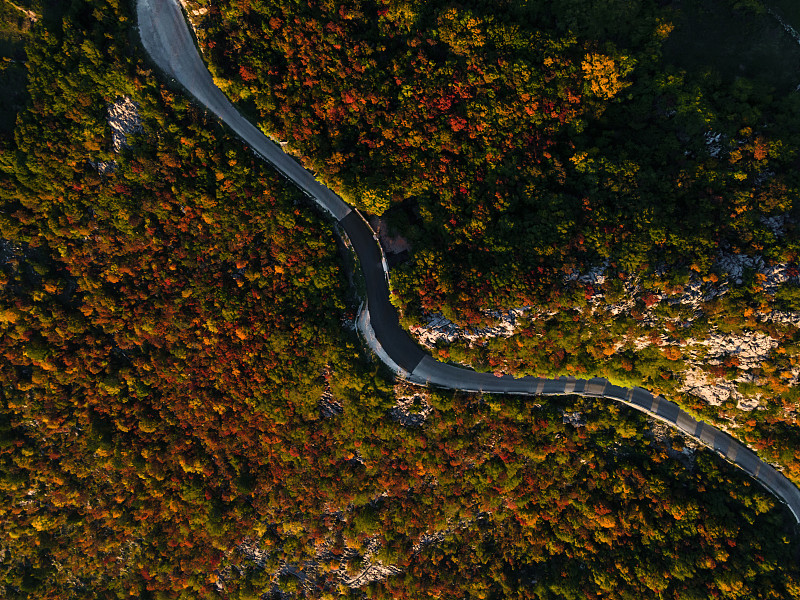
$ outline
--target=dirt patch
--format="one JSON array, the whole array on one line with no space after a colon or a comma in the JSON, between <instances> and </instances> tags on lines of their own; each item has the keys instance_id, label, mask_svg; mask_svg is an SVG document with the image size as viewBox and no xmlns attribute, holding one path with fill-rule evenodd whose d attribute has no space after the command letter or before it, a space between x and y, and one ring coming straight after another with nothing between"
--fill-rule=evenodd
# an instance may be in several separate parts
<instances>
[{"instance_id":1,"label":"dirt patch","mask_svg":"<svg viewBox=\"0 0 800 600\"><path fill-rule=\"evenodd\" d=\"M7 4L24 14L31 22L36 22L40 18L42 18L38 14L31 10L26 9L14 3L9 0L6 0Z\"/></svg>"},{"instance_id":2,"label":"dirt patch","mask_svg":"<svg viewBox=\"0 0 800 600\"><path fill-rule=\"evenodd\" d=\"M381 245L386 254L398 254L411 251L411 246L407 239L399 235L391 235L390 229L384 217L370 216L369 221L370 225L377 234Z\"/></svg>"}]
</instances>

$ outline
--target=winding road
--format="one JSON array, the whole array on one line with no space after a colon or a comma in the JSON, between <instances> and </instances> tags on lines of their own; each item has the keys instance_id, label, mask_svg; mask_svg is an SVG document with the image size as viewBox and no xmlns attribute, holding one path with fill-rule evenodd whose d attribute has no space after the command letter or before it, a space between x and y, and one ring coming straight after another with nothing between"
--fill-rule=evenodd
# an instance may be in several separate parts
<instances>
[{"instance_id":1,"label":"winding road","mask_svg":"<svg viewBox=\"0 0 800 600\"><path fill-rule=\"evenodd\" d=\"M143 46L156 65L226 124L257 153L297 186L335 219L350 241L359 259L367 290L366 308L359 315L359 327L373 350L397 374L412 383L475 392L532 395L580 395L615 400L661 420L712 449L750 475L785 504L800 524L800 490L785 477L747 448L715 427L694 419L672 402L640 388L627 389L614 385L603 379L583 380L567 377L557 379L498 377L439 362L423 351L400 326L395 308L391 304L384 256L375 234L358 211L354 210L241 115L215 84L199 53L177 0L137 0L138 25Z\"/></svg>"}]
</instances>

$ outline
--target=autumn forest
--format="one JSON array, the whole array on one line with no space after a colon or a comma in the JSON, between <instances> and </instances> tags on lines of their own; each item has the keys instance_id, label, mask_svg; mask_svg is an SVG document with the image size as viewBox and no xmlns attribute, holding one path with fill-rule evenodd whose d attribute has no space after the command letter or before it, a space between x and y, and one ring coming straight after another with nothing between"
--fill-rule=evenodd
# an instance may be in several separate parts
<instances>
[{"instance_id":1,"label":"autumn forest","mask_svg":"<svg viewBox=\"0 0 800 600\"><path fill-rule=\"evenodd\" d=\"M561 599L788 599L800 597L800 537L790 514L775 497L712 451L623 406L602 400L481 395L422 388L399 381L366 347L353 325L363 295L357 265L332 221L157 69L140 47L133 0L1 0L0 16L0 596L17 599L500 598ZM501 373L598 377L655 390L737 437L800 485L800 321L798 207L800 144L800 47L757 0L422 2L391 0L203 0L184 5L215 81L243 113L345 199L406 245L390 255L392 296L404 326L419 336L435 313L462 330L497 325L493 311L527 307L511 334L428 343L435 358ZM721 32L742 29L755 40L735 60ZM716 353L715 340L756 340L764 351ZM715 404L686 382L700 377L730 394ZM715 47L698 50L698 33Z\"/></svg>"}]
</instances>

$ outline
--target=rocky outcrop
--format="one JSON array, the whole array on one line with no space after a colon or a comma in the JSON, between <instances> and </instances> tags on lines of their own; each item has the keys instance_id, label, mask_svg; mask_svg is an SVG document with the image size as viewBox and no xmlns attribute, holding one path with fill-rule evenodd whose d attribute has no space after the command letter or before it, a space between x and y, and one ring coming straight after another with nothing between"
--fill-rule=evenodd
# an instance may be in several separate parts
<instances>
[{"instance_id":1,"label":"rocky outcrop","mask_svg":"<svg viewBox=\"0 0 800 600\"><path fill-rule=\"evenodd\" d=\"M637 321L649 332L633 339L619 339L611 350L613 354L631 348L638 352L650 346L675 347L687 368L679 377L683 381L677 391L691 394L716 407L733 400L739 410L750 411L760 406L763 393L740 393L740 383L758 383L758 378L748 372L759 369L779 346L778 340L761 331L746 331L735 334L724 334L714 327L699 336L674 339L666 325L688 328L699 319L704 319L704 305L729 293L733 287L749 282L771 296L783 287L800 285L800 276L793 266L785 264L767 264L763 257L721 252L710 275L693 274L680 290L646 289L638 278L630 277L622 282L622 292L609 303L603 290L609 276L610 263L605 262L582 273L573 271L565 276L564 285L579 285L587 290L587 310L593 313L602 312L615 316L630 316L635 308L638 312ZM429 348L460 342L468 346L481 345L494 338L508 338L515 334L524 323L552 315L527 306L505 311L485 311L485 315L494 319L494 325L485 327L462 327L438 313L425 315L423 325L409 327L419 343ZM788 311L775 310L752 316L762 323L776 323L800 328L800 314ZM722 365L735 366L741 374L731 379L725 379L709 373L709 368ZM788 214L768 217L768 224L776 235L782 235L789 221ZM682 318L658 316L658 306L663 303L681 309ZM794 386L800 378L800 368L784 381ZM662 277L668 274L665 266L656 271Z\"/></svg>"},{"instance_id":2,"label":"rocky outcrop","mask_svg":"<svg viewBox=\"0 0 800 600\"><path fill-rule=\"evenodd\" d=\"M514 334L524 315L532 309L529 305L504 311L485 311L484 315L488 318L493 320L494 324L490 326L472 328L460 327L439 313L433 313L425 316L426 324L423 326L410 326L410 330L419 343L428 348L432 348L441 343L449 344L455 342L478 343L488 339L500 337L507 338Z\"/></svg>"},{"instance_id":3,"label":"rocky outcrop","mask_svg":"<svg viewBox=\"0 0 800 600\"><path fill-rule=\"evenodd\" d=\"M114 103L107 104L107 121L111 131L112 141L111 139L112 150L116 153L129 146L128 141L128 135L141 133L144 131L139 113L139 106L128 96L117 97ZM112 171L116 168L116 161L106 161L104 162L91 162L101 175Z\"/></svg>"},{"instance_id":4,"label":"rocky outcrop","mask_svg":"<svg viewBox=\"0 0 800 600\"><path fill-rule=\"evenodd\" d=\"M118 97L115 102L107 105L108 115L107 120L111 129L112 137L112 147L115 152L120 152L124 147L128 147L127 135L129 135L143 132L142 122L139 113L139 105L133 101L130 96Z\"/></svg>"}]
</instances>

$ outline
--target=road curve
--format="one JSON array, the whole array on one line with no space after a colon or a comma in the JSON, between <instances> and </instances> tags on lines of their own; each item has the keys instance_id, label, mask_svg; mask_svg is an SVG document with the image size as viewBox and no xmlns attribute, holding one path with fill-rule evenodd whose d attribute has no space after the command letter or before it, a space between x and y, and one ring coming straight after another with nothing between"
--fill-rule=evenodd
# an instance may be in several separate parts
<instances>
[{"instance_id":1,"label":"road curve","mask_svg":"<svg viewBox=\"0 0 800 600\"><path fill-rule=\"evenodd\" d=\"M559 379L498 377L438 362L420 348L399 325L397 313L390 303L384 256L374 233L358 211L354 210L242 116L214 83L198 52L177 0L137 0L138 27L144 48L158 67L184 87L187 92L224 122L256 152L336 219L348 237L359 259L367 290L366 309L359 318L360 327L370 345L389 367L411 383L466 391L530 395L580 395L615 400L663 421L715 451L753 477L787 506L796 520L800 524L800 490L785 477L743 445L711 425L697 421L672 402L641 388L625 389L601 379L581 380L569 377Z\"/></svg>"}]
</instances>

